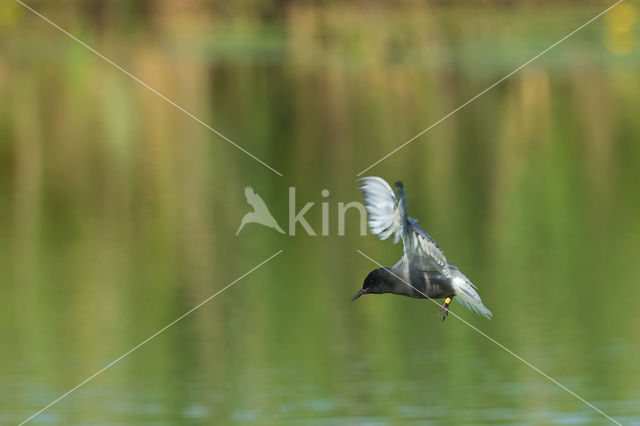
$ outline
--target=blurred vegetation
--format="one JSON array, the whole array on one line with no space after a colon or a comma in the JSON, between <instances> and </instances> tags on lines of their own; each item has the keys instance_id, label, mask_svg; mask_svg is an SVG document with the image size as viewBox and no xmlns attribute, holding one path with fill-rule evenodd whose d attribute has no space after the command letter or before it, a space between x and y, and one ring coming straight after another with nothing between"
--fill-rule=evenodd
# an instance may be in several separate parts
<instances>
[{"instance_id":1,"label":"blurred vegetation","mask_svg":"<svg viewBox=\"0 0 640 426\"><path fill-rule=\"evenodd\" d=\"M0 5L0 304L0 386L0 423L21 420L279 249L285 253L42 415L50 422L208 422L342 420L488 422L601 421L594 412L452 318L442 328L430 303L391 297L370 297L346 304L373 265L354 251L358 248L390 266L400 255L400 247L358 235L357 215L349 216L347 237L335 236L335 204L359 199L354 175L607 7L604 2L329 2L77 1L27 3L284 174L281 179L18 4L9 1ZM638 422L638 327L640 218L640 157L639 2L627 1L367 173L406 182L411 212L473 281L496 318L489 323L455 306L455 311L611 415ZM256 225L233 237L243 214L250 210L242 191L252 184L286 230L289 186L297 186L298 206L315 201L308 221L319 231L321 190L330 189L332 237L283 236Z\"/></svg>"}]
</instances>

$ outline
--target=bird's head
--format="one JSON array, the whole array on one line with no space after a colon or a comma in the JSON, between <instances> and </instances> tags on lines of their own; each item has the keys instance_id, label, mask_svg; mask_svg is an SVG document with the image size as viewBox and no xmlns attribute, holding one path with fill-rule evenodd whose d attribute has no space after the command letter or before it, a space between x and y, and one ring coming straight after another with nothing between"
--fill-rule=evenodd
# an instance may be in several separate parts
<instances>
[{"instance_id":1,"label":"bird's head","mask_svg":"<svg viewBox=\"0 0 640 426\"><path fill-rule=\"evenodd\" d=\"M352 302L359 298L362 294L381 294L391 292L390 280L391 274L387 268L379 268L370 272L364 281L363 286L350 301Z\"/></svg>"}]
</instances>

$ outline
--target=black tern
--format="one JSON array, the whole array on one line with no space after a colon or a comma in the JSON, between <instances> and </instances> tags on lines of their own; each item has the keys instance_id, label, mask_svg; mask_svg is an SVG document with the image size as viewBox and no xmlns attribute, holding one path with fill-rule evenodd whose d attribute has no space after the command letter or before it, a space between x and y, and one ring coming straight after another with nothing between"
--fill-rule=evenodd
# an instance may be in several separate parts
<instances>
[{"instance_id":1,"label":"black tern","mask_svg":"<svg viewBox=\"0 0 640 426\"><path fill-rule=\"evenodd\" d=\"M419 226L416 219L407 216L407 202L402 182L396 182L398 198L388 183L380 177L365 177L358 180L362 183L361 190L363 194L369 219L368 223L372 233L384 240L393 235L394 244L402 239L404 247L402 258L392 267L379 268L370 272L364 281L363 286L351 300L352 302L365 294L378 294L391 293L416 298L445 299L441 307L442 321L448 316L450 302L457 296L459 301L469 309L490 319L492 314L483 304L474 284L454 265L447 261L442 250L426 231Z\"/></svg>"}]
</instances>

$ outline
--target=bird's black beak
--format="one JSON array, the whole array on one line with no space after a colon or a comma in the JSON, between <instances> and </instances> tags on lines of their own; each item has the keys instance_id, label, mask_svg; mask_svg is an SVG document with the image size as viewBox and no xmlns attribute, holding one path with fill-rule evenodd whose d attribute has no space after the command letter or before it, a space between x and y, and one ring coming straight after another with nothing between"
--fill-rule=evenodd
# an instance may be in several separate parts
<instances>
[{"instance_id":1,"label":"bird's black beak","mask_svg":"<svg viewBox=\"0 0 640 426\"><path fill-rule=\"evenodd\" d=\"M366 294L366 290L363 288L357 292L351 300L351 302L352 302L359 298L361 295Z\"/></svg>"}]
</instances>

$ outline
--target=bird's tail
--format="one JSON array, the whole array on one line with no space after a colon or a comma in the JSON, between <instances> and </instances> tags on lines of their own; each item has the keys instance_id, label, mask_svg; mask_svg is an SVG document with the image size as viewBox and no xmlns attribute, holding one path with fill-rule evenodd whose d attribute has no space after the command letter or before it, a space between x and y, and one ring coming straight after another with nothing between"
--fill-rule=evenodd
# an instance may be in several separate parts
<instances>
[{"instance_id":1,"label":"bird's tail","mask_svg":"<svg viewBox=\"0 0 640 426\"><path fill-rule=\"evenodd\" d=\"M484 305L474 286L464 275L455 277L452 282L455 294L463 305L469 309L487 318L492 318L492 313Z\"/></svg>"}]
</instances>

